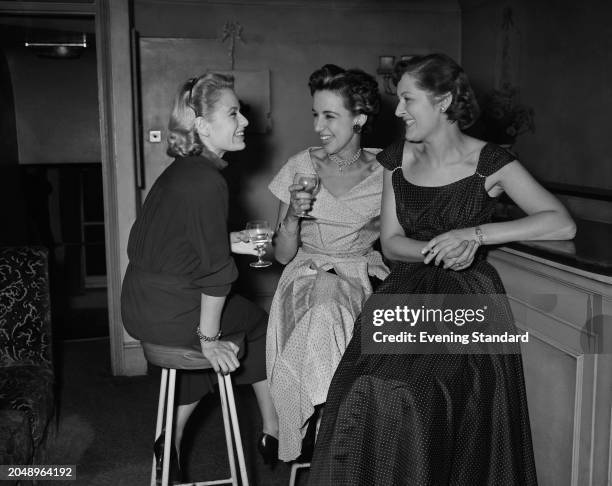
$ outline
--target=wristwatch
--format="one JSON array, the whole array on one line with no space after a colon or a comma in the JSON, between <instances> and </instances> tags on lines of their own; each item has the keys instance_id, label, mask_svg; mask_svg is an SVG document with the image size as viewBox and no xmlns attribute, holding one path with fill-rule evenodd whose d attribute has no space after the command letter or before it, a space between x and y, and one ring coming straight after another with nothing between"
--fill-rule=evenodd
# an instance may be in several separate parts
<instances>
[{"instance_id":1,"label":"wristwatch","mask_svg":"<svg viewBox=\"0 0 612 486\"><path fill-rule=\"evenodd\" d=\"M480 226L476 226L475 229L475 234L479 244L482 245L484 245L484 241L485 239L484 234Z\"/></svg>"}]
</instances>

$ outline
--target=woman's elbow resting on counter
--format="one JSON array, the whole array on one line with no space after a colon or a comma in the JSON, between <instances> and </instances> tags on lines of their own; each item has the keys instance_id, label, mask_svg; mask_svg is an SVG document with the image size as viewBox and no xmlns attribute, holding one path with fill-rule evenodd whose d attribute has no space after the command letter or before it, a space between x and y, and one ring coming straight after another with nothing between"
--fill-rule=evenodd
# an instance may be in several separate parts
<instances>
[{"instance_id":1,"label":"woman's elbow resting on counter","mask_svg":"<svg viewBox=\"0 0 612 486\"><path fill-rule=\"evenodd\" d=\"M553 233L550 238L552 240L570 240L574 238L577 230L577 226L573 218L567 213L564 211L557 216L559 217L558 228Z\"/></svg>"},{"instance_id":2,"label":"woman's elbow resting on counter","mask_svg":"<svg viewBox=\"0 0 612 486\"><path fill-rule=\"evenodd\" d=\"M577 230L577 226L574 220L570 218L567 225L560 231L563 236L559 238L563 240L568 240L573 239L576 235Z\"/></svg>"}]
</instances>

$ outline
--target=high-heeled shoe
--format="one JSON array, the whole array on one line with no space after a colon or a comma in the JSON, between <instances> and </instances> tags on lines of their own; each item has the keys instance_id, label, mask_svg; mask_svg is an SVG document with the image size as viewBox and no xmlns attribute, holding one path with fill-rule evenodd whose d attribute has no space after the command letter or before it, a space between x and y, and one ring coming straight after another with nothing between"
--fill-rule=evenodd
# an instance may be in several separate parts
<instances>
[{"instance_id":1,"label":"high-heeled shoe","mask_svg":"<svg viewBox=\"0 0 612 486\"><path fill-rule=\"evenodd\" d=\"M318 429L318 423L321 417L322 405L315 406L315 411L308 421L307 431L302 441L301 454L296 460L297 463L307 463L311 462L313 456L314 450Z\"/></svg>"},{"instance_id":2,"label":"high-heeled shoe","mask_svg":"<svg viewBox=\"0 0 612 486\"><path fill-rule=\"evenodd\" d=\"M156 484L160 485L162 478L163 461L164 453L165 431L162 432L155 442L153 448L156 460ZM173 485L182 483L182 473L179 462L176 448L172 445L170 453L169 483Z\"/></svg>"},{"instance_id":3,"label":"high-heeled shoe","mask_svg":"<svg viewBox=\"0 0 612 486\"><path fill-rule=\"evenodd\" d=\"M266 433L262 433L259 438L257 443L257 447L259 452L263 458L265 464L270 465L271 469L275 467L278 461L278 439Z\"/></svg>"}]
</instances>

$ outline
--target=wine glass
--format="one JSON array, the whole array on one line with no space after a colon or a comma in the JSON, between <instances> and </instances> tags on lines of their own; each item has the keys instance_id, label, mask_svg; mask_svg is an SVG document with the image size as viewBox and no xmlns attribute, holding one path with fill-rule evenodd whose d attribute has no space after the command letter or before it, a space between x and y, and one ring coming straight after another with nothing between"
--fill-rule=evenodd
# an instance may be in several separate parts
<instances>
[{"instance_id":1,"label":"wine glass","mask_svg":"<svg viewBox=\"0 0 612 486\"><path fill-rule=\"evenodd\" d=\"M249 241L254 244L258 254L258 258L257 261L249 263L251 267L260 268L264 268L272 265L272 261L263 260L262 257L265 251L266 245L271 241L272 233L270 225L266 220L255 220L247 222L246 227L247 234L249 235Z\"/></svg>"},{"instance_id":2,"label":"wine glass","mask_svg":"<svg viewBox=\"0 0 612 486\"><path fill-rule=\"evenodd\" d=\"M293 183L296 184L302 185L302 190L311 194L315 193L319 186L319 176L315 173L303 173L297 172L294 177ZM306 211L302 211L296 215L302 218L315 218L309 215Z\"/></svg>"}]
</instances>

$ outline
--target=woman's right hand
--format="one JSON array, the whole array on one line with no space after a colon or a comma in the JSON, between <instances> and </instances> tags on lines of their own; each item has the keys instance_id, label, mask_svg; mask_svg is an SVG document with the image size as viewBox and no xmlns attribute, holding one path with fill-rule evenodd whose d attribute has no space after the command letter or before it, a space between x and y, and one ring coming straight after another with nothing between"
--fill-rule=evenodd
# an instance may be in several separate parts
<instances>
[{"instance_id":1,"label":"woman's right hand","mask_svg":"<svg viewBox=\"0 0 612 486\"><path fill-rule=\"evenodd\" d=\"M442 261L444 265L443 268L458 271L469 267L473 263L476 252L480 245L476 240L464 240L460 245L448 253L446 255Z\"/></svg>"},{"instance_id":2,"label":"woman's right hand","mask_svg":"<svg viewBox=\"0 0 612 486\"><path fill-rule=\"evenodd\" d=\"M202 353L206 359L210 362L215 372L225 375L234 371L241 365L237 357L239 347L234 343L230 341L224 341L218 340L216 341L200 341Z\"/></svg>"},{"instance_id":3,"label":"woman's right hand","mask_svg":"<svg viewBox=\"0 0 612 486\"><path fill-rule=\"evenodd\" d=\"M310 211L314 200L314 196L310 193L303 190L303 186L300 184L293 184L288 187L290 194L290 209L295 215Z\"/></svg>"}]
</instances>

